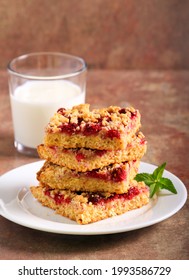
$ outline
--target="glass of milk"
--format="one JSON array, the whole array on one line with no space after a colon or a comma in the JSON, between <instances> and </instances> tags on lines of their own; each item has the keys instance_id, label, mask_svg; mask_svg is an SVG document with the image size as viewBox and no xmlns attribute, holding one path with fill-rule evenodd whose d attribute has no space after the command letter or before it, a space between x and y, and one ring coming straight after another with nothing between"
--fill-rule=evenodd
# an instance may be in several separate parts
<instances>
[{"instance_id":1,"label":"glass of milk","mask_svg":"<svg viewBox=\"0 0 189 280\"><path fill-rule=\"evenodd\" d=\"M40 52L38 53L30 53L13 59L8 65L9 87L14 133L14 144L17 150L22 153L33 156L37 155L36 147L43 142L45 128L53 114L60 108L70 108L75 105L85 103L86 81L87 67L85 61L81 58L63 53L47 52Z\"/></svg>"}]
</instances>

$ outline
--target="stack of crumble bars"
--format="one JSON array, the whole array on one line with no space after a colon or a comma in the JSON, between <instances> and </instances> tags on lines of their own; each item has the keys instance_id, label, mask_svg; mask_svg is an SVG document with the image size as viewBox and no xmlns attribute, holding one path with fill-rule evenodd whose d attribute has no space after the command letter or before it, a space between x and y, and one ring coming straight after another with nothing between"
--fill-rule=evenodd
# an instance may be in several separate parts
<instances>
[{"instance_id":1,"label":"stack of crumble bars","mask_svg":"<svg viewBox=\"0 0 189 280\"><path fill-rule=\"evenodd\" d=\"M132 108L122 108L114 106L102 109L95 109L90 111L88 104L82 104L69 109L59 109L52 118L47 126L43 144L38 147L38 153L41 158L46 160L42 168L37 174L37 178L39 182L39 186L30 188L34 197L45 206L52 208L59 214L74 220L80 224L86 224L124 213L133 209L139 208L148 203L149 199L149 191L147 186L143 182L137 183L134 179L138 171L139 162L146 150L147 145L144 136L139 130L141 125L139 111Z\"/></svg>"}]
</instances>

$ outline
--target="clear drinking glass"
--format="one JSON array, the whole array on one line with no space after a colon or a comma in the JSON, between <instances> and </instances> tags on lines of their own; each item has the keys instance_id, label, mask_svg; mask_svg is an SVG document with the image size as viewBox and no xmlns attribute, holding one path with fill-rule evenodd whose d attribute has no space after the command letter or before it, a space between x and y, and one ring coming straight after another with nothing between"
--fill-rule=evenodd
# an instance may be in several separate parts
<instances>
[{"instance_id":1,"label":"clear drinking glass","mask_svg":"<svg viewBox=\"0 0 189 280\"><path fill-rule=\"evenodd\" d=\"M81 58L63 53L47 52L40 52L38 53L31 53L15 58L8 64L9 88L12 116L14 131L14 144L17 150L24 154L36 156L37 154L36 147L43 142L45 127L54 113L61 107L68 108L80 104L85 103L86 87L86 81L87 67L85 61Z\"/></svg>"}]
</instances>

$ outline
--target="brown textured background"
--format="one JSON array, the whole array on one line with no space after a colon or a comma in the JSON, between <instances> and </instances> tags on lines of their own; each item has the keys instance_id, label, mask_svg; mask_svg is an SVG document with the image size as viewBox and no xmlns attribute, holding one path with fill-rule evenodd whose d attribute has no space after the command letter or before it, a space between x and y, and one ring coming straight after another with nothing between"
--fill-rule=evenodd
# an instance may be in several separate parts
<instances>
[{"instance_id":1,"label":"brown textured background","mask_svg":"<svg viewBox=\"0 0 189 280\"><path fill-rule=\"evenodd\" d=\"M25 53L37 51L57 51L69 53L83 57L87 61L89 68L114 69L189 69L189 1L185 0L78 0L0 0L0 68L4 70L8 61L14 57Z\"/></svg>"},{"instance_id":2,"label":"brown textured background","mask_svg":"<svg viewBox=\"0 0 189 280\"><path fill-rule=\"evenodd\" d=\"M189 0L0 0L0 151L0 175L14 168L37 160L17 153L13 145L13 131L8 90L6 67L8 61L14 57L25 53L37 51L57 51L70 53L81 56L87 61L89 68L87 86L87 102L97 107L112 105L124 106L130 104L139 109L142 116L142 129L148 141L148 150L143 160L151 164L159 165L166 161L166 169L180 178L188 189L189 185L189 158L188 154L189 130ZM122 259L181 260L189 259L189 221L188 217L189 209L189 198L184 207L177 213L168 219L149 227L129 232L111 235L91 236L78 236L55 234L27 228L16 224L0 216L0 259L17 259L28 260L33 259L86 260L118 260Z\"/></svg>"}]
</instances>

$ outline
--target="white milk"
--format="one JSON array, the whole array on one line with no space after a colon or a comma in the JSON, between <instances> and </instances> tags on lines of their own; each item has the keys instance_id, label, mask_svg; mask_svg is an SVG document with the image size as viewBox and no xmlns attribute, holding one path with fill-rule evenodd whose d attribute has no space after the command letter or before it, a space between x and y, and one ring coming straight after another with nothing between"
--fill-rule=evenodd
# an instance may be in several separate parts
<instances>
[{"instance_id":1,"label":"white milk","mask_svg":"<svg viewBox=\"0 0 189 280\"><path fill-rule=\"evenodd\" d=\"M62 107L66 108L70 108L75 105L80 104L85 102L85 92L81 92L81 89L76 85L68 81L58 80L54 81L29 81L22 85L16 88L15 92L11 96L11 102L13 121L14 128L15 134L15 140L19 143L27 147L34 148L43 142L45 126L47 125L50 119L57 110Z\"/></svg>"}]
</instances>

